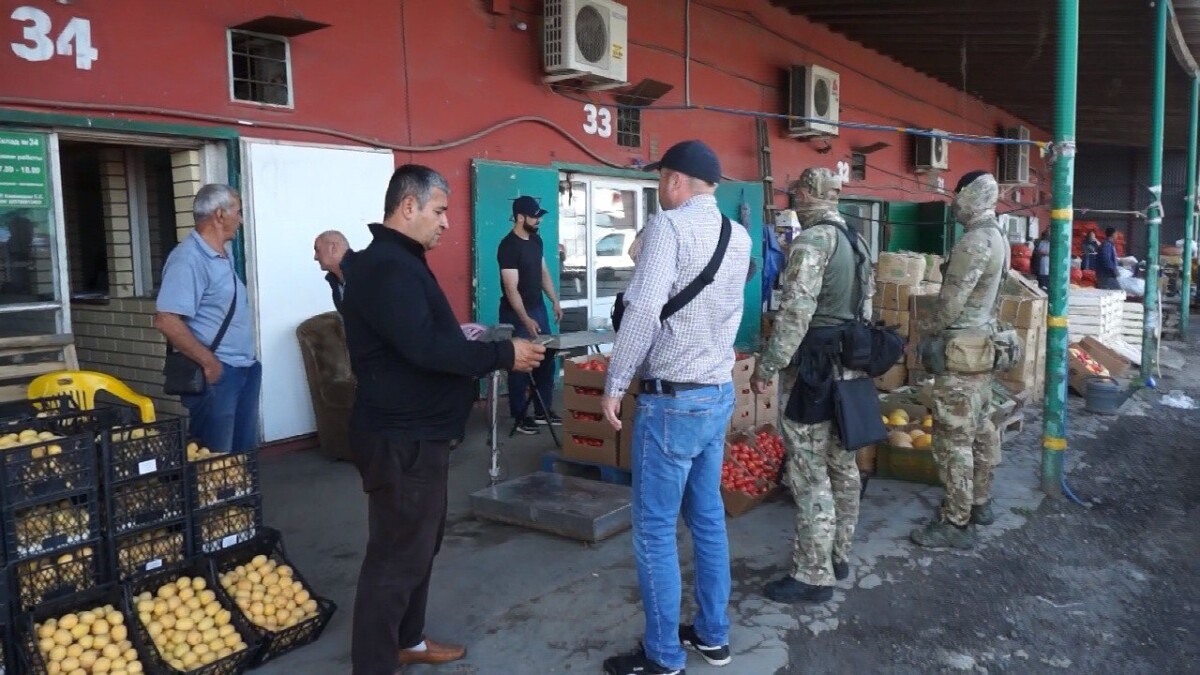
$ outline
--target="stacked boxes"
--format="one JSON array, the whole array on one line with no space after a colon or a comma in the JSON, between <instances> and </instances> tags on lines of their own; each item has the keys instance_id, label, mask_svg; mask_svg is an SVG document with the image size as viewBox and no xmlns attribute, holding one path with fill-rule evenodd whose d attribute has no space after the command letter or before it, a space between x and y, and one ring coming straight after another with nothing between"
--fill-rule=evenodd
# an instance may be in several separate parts
<instances>
[{"instance_id":1,"label":"stacked boxes","mask_svg":"<svg viewBox=\"0 0 1200 675\"><path fill-rule=\"evenodd\" d=\"M53 417L23 418L0 425L0 490L3 496L4 554L16 593L13 604L16 611L23 612L50 600L92 588L101 581L103 574L100 535L100 491L94 438L87 425L93 418L85 413L67 413Z\"/></svg>"},{"instance_id":2,"label":"stacked boxes","mask_svg":"<svg viewBox=\"0 0 1200 675\"><path fill-rule=\"evenodd\" d=\"M237 454L215 453L192 442L187 444L187 489L190 515L189 536L192 555L213 553L252 540L262 526L262 505L259 480L257 452Z\"/></svg>"},{"instance_id":3,"label":"stacked boxes","mask_svg":"<svg viewBox=\"0 0 1200 675\"><path fill-rule=\"evenodd\" d=\"M875 380L876 387L882 391L892 391L905 385L910 379L910 370L920 368L915 359L915 347L920 337L920 330L913 312L914 298L921 296L936 296L939 290L941 257L906 252L902 253L880 253L876 276L876 290L873 300L873 320L895 328L899 334L909 344L907 359L899 362L889 371Z\"/></svg>"},{"instance_id":4,"label":"stacked boxes","mask_svg":"<svg viewBox=\"0 0 1200 675\"><path fill-rule=\"evenodd\" d=\"M1046 325L1048 301L1044 292L1021 274L1011 271L1004 287L998 319L1014 327L1024 344L1024 354L1021 362L1008 371L997 373L997 379L1015 393L1028 392L1030 401L1040 401L1044 393L1046 346Z\"/></svg>"},{"instance_id":5,"label":"stacked boxes","mask_svg":"<svg viewBox=\"0 0 1200 675\"><path fill-rule=\"evenodd\" d=\"M773 377L766 392L758 394L753 391L750 382L754 374L757 362L755 354L745 354L739 353L736 358L732 373L732 378L735 396L734 410L729 425L729 432L748 430L763 424L778 424L780 397L777 375Z\"/></svg>"},{"instance_id":6,"label":"stacked boxes","mask_svg":"<svg viewBox=\"0 0 1200 675\"><path fill-rule=\"evenodd\" d=\"M184 421L177 417L166 417L153 423L117 426L100 432L104 473L105 531L110 575L113 581L121 581L168 565L182 563L189 556L187 494L184 473Z\"/></svg>"},{"instance_id":7,"label":"stacked boxes","mask_svg":"<svg viewBox=\"0 0 1200 675\"><path fill-rule=\"evenodd\" d=\"M601 404L607 373L607 358L602 355L588 355L564 360L564 374L563 457L570 459L604 465L628 468L629 444L632 437L633 413L636 407L632 393L627 395L621 406L623 432L618 432L603 418ZM622 439L627 445L625 452L621 452Z\"/></svg>"}]
</instances>

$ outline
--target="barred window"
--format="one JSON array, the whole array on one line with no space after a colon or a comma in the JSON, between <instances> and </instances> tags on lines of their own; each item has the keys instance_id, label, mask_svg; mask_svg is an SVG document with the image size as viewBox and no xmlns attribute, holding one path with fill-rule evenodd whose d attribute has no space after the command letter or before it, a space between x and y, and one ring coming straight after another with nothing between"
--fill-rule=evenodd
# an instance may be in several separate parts
<instances>
[{"instance_id":1,"label":"barred window","mask_svg":"<svg viewBox=\"0 0 1200 675\"><path fill-rule=\"evenodd\" d=\"M617 145L624 147L637 148L641 147L641 112L640 108L620 107L617 110Z\"/></svg>"},{"instance_id":2,"label":"barred window","mask_svg":"<svg viewBox=\"0 0 1200 675\"><path fill-rule=\"evenodd\" d=\"M228 30L231 91L233 100L288 107L292 107L292 101L289 42L286 38L237 30Z\"/></svg>"}]
</instances>

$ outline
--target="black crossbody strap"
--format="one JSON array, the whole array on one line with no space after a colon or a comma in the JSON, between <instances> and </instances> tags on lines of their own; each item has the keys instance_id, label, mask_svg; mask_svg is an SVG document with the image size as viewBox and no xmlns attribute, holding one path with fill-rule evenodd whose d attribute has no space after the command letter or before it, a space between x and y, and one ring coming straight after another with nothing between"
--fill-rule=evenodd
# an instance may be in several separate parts
<instances>
[{"instance_id":1,"label":"black crossbody strap","mask_svg":"<svg viewBox=\"0 0 1200 675\"><path fill-rule=\"evenodd\" d=\"M677 294L668 300L661 310L660 321L664 321L692 301L705 287L713 282L725 255L731 235L732 229L731 221L723 215L718 243L710 260L698 276Z\"/></svg>"},{"instance_id":2,"label":"black crossbody strap","mask_svg":"<svg viewBox=\"0 0 1200 675\"><path fill-rule=\"evenodd\" d=\"M231 259L231 272L233 275L233 283L234 289L233 298L222 324L209 349L214 355L227 331L236 310L236 306L238 291L238 279Z\"/></svg>"}]
</instances>

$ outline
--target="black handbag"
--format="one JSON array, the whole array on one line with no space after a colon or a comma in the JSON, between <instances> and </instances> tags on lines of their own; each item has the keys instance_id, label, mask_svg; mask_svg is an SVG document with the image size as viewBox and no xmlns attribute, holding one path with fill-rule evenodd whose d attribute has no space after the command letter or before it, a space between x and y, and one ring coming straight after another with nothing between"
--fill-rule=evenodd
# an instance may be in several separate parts
<instances>
[{"instance_id":1,"label":"black handbag","mask_svg":"<svg viewBox=\"0 0 1200 675\"><path fill-rule=\"evenodd\" d=\"M717 245L711 258L703 270L685 287L676 295L670 298L664 305L660 314L660 323L665 321L689 303L707 286L713 282L722 262L727 249L732 229L732 223L726 216L722 215L721 229ZM619 331L625 309L624 292L619 292L616 296L611 315L612 324L614 331Z\"/></svg>"},{"instance_id":2,"label":"black handbag","mask_svg":"<svg viewBox=\"0 0 1200 675\"><path fill-rule=\"evenodd\" d=\"M834 383L833 392L835 414L834 419L835 428L846 450L852 452L864 447L885 441L888 437L888 433L882 422L879 397L873 380L867 377L847 380L839 379Z\"/></svg>"},{"instance_id":3,"label":"black handbag","mask_svg":"<svg viewBox=\"0 0 1200 675\"><path fill-rule=\"evenodd\" d=\"M168 339L163 371L164 381L163 391L167 395L178 396L203 394L207 388L207 382L202 366L181 352L175 350ZM238 289L236 273L235 272L233 298L222 324L208 349L215 354L226 333L236 309Z\"/></svg>"}]
</instances>

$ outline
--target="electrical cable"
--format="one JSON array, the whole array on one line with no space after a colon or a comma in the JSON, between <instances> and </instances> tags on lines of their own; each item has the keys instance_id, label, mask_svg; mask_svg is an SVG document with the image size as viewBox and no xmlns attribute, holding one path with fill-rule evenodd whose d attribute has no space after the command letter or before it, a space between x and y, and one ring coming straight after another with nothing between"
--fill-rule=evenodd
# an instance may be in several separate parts
<instances>
[{"instance_id":1,"label":"electrical cable","mask_svg":"<svg viewBox=\"0 0 1200 675\"><path fill-rule=\"evenodd\" d=\"M1063 494L1068 497L1068 499L1078 505L1086 508L1088 506L1074 494L1068 485L1065 470L1061 475L1060 481Z\"/></svg>"}]
</instances>

